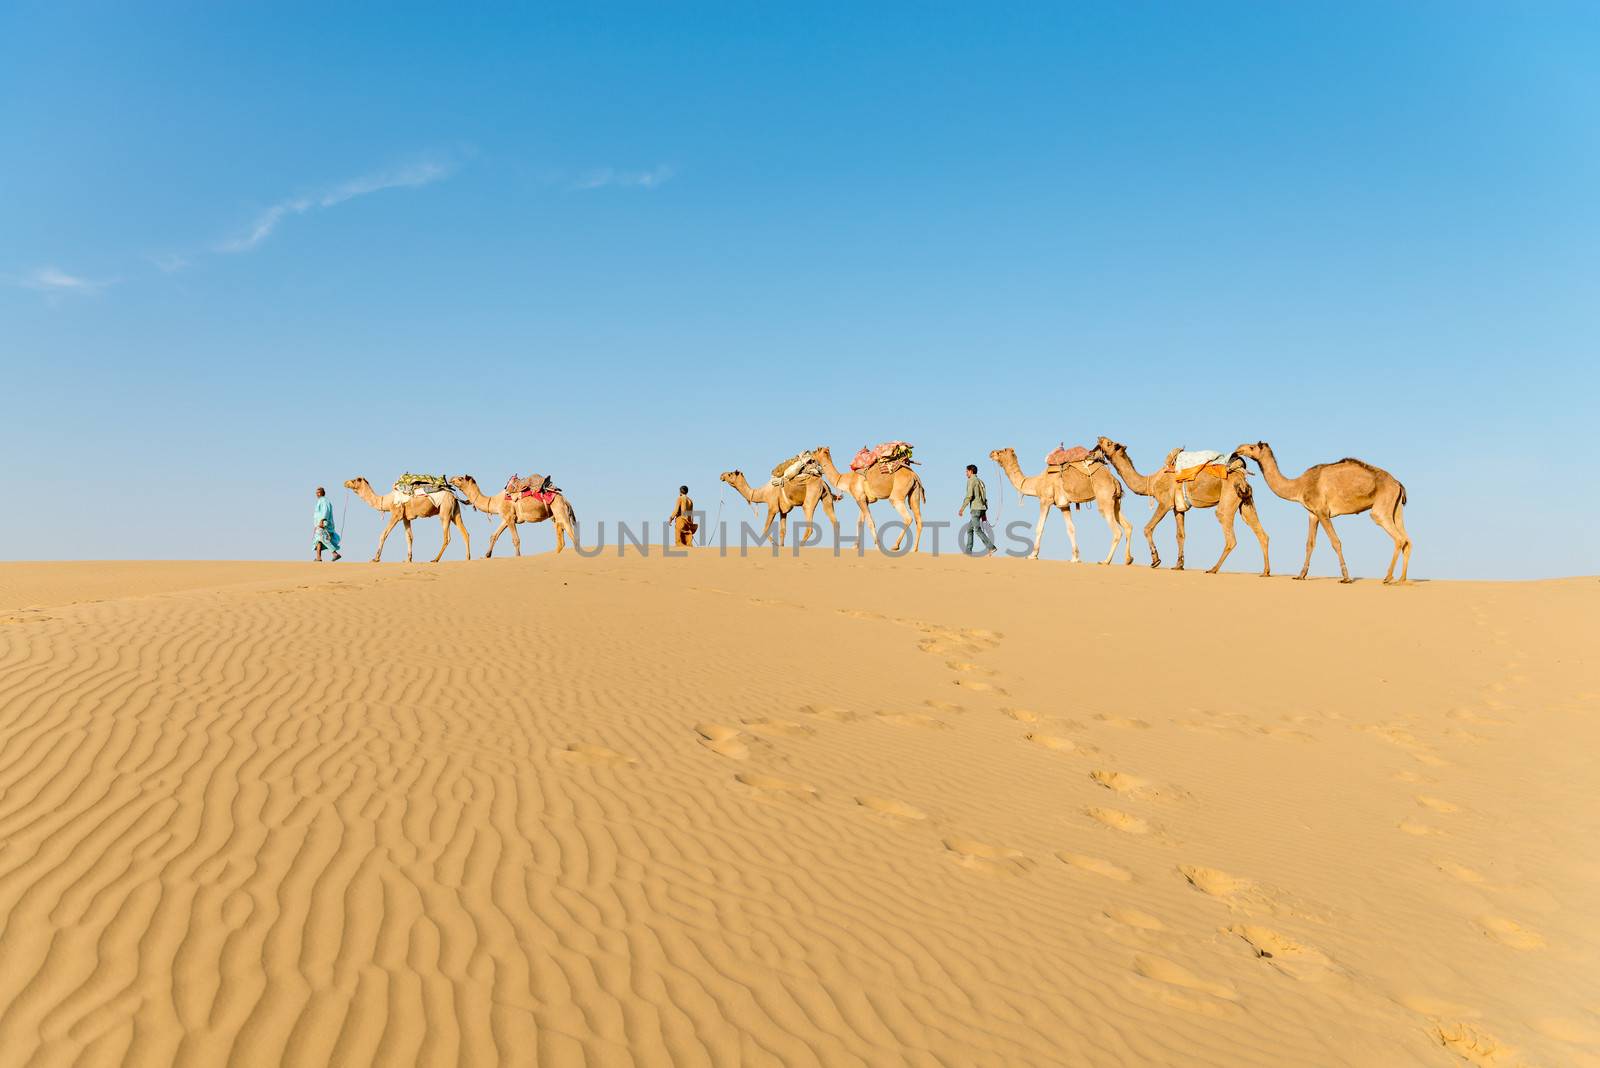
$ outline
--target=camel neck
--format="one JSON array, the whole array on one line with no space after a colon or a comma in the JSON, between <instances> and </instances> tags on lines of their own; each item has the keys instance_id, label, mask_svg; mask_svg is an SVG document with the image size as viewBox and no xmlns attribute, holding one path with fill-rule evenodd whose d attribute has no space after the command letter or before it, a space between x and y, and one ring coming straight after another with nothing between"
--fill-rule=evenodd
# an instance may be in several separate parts
<instances>
[{"instance_id":1,"label":"camel neck","mask_svg":"<svg viewBox=\"0 0 1600 1068\"><path fill-rule=\"evenodd\" d=\"M1300 483L1304 475L1291 479L1283 474L1271 450L1263 450L1257 461L1266 482L1276 495L1287 500L1300 500Z\"/></svg>"},{"instance_id":2,"label":"camel neck","mask_svg":"<svg viewBox=\"0 0 1600 1068\"><path fill-rule=\"evenodd\" d=\"M1151 477L1140 474L1134 466L1126 450L1119 450L1109 454L1113 464L1126 483L1134 492L1147 496L1151 496Z\"/></svg>"},{"instance_id":3,"label":"camel neck","mask_svg":"<svg viewBox=\"0 0 1600 1068\"><path fill-rule=\"evenodd\" d=\"M1022 472L1015 454L1003 454L1001 458L997 461L1013 487L1020 492L1025 490L1026 478Z\"/></svg>"}]
</instances>

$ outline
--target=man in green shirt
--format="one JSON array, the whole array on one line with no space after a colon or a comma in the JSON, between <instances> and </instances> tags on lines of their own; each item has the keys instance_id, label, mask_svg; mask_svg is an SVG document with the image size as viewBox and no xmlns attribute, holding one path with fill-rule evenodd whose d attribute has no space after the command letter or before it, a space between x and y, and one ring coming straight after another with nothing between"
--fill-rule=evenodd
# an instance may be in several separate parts
<instances>
[{"instance_id":1,"label":"man in green shirt","mask_svg":"<svg viewBox=\"0 0 1600 1068\"><path fill-rule=\"evenodd\" d=\"M986 528L987 506L986 486L977 474L977 466L970 464L966 466L967 482L966 495L957 517L970 509L972 515L963 531L963 553L972 556L974 549L974 531L987 546L987 555L996 552L996 547Z\"/></svg>"}]
</instances>

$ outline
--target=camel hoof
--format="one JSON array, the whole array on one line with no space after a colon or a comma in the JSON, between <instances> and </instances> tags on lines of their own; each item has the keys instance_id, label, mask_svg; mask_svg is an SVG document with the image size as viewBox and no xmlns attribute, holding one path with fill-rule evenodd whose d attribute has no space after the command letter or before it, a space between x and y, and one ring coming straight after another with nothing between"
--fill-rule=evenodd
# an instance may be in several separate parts
<instances>
[{"instance_id":1,"label":"camel hoof","mask_svg":"<svg viewBox=\"0 0 1600 1068\"><path fill-rule=\"evenodd\" d=\"M1260 573L1259 572L1258 577L1271 577L1270 572L1268 571L1264 571Z\"/></svg>"},{"instance_id":2,"label":"camel hoof","mask_svg":"<svg viewBox=\"0 0 1600 1068\"><path fill-rule=\"evenodd\" d=\"M1354 580L1348 577L1342 577L1340 581L1342 585L1343 584L1353 584Z\"/></svg>"},{"instance_id":3,"label":"camel hoof","mask_svg":"<svg viewBox=\"0 0 1600 1068\"><path fill-rule=\"evenodd\" d=\"M1206 573L1209 574L1217 574L1219 570L1218 566L1207 570Z\"/></svg>"},{"instance_id":4,"label":"camel hoof","mask_svg":"<svg viewBox=\"0 0 1600 1068\"><path fill-rule=\"evenodd\" d=\"M1184 571L1185 569L1184 565L1181 563L1174 565L1173 570L1176 571Z\"/></svg>"},{"instance_id":5,"label":"camel hoof","mask_svg":"<svg viewBox=\"0 0 1600 1068\"><path fill-rule=\"evenodd\" d=\"M1295 576L1294 581L1302 581L1306 579L1306 574L1302 574Z\"/></svg>"}]
</instances>

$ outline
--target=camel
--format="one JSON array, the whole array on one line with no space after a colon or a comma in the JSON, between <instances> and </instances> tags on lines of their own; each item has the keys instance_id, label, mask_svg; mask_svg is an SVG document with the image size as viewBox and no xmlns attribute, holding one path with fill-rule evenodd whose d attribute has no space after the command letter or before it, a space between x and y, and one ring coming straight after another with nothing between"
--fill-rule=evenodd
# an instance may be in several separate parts
<instances>
[{"instance_id":1,"label":"camel","mask_svg":"<svg viewBox=\"0 0 1600 1068\"><path fill-rule=\"evenodd\" d=\"M1231 467L1223 480L1205 473L1188 484L1192 507L1217 509L1217 518L1226 539L1222 554L1207 573L1216 574L1236 545L1234 526L1236 514L1241 514L1258 539L1263 555L1262 577L1270 576L1269 539L1260 523L1243 463L1237 468ZM1153 498L1155 511L1144 529L1153 568L1160 567L1160 560L1152 534L1168 512L1173 510L1173 473L1162 471L1149 476L1142 475L1133 467L1125 446L1101 435L1096 447L1114 466L1132 492ZM1175 570L1184 570L1185 530L1185 512L1175 513L1178 553Z\"/></svg>"},{"instance_id":2,"label":"camel","mask_svg":"<svg viewBox=\"0 0 1600 1068\"><path fill-rule=\"evenodd\" d=\"M857 503L861 517L858 521L858 538L864 522L875 544L877 540L876 528L868 506L874 502L888 498L908 529L915 528L913 552L920 551L920 538L922 531L921 507L925 499L925 489L920 478L910 466L900 467L887 476L875 465L866 471L840 472L832 459L829 447L824 445L812 450L823 469L824 475ZM890 551L898 553L906 534L903 530Z\"/></svg>"},{"instance_id":3,"label":"camel","mask_svg":"<svg viewBox=\"0 0 1600 1068\"><path fill-rule=\"evenodd\" d=\"M443 538L440 550L432 562L437 563L442 557L450 541L450 528L452 521L459 527L466 546L466 559L470 560L470 538L456 498L452 495L445 495L442 504L427 495L402 497L392 493L378 496L365 478L358 477L344 482L345 487L354 491L366 503L380 512L387 512L390 518L383 530L372 562L379 562L387 537L397 522L404 525L407 544L406 562L412 562L413 548L413 534L411 526L413 520L438 515L442 521Z\"/></svg>"},{"instance_id":4,"label":"camel","mask_svg":"<svg viewBox=\"0 0 1600 1068\"><path fill-rule=\"evenodd\" d=\"M1072 547L1071 563L1081 561L1074 526L1070 513L1071 506L1093 500L1110 529L1113 538L1107 557L1100 563L1109 564L1114 557L1116 549L1126 534L1125 566L1133 563L1131 525L1121 511L1122 485L1104 464L1096 465L1092 474L1086 475L1076 466L1068 466L1059 473L1046 472L1033 476L1023 476L1015 449L1008 447L992 451L989 455L1002 469L1022 497L1035 496L1041 501L1030 559L1038 559L1047 510L1053 505L1061 511Z\"/></svg>"},{"instance_id":5,"label":"camel","mask_svg":"<svg viewBox=\"0 0 1600 1068\"><path fill-rule=\"evenodd\" d=\"M1383 583L1391 583L1396 560L1405 554L1400 581L1406 583L1412 544L1403 524L1403 507L1407 499L1405 487L1388 472L1357 459L1347 457L1336 462L1312 466L1295 479L1287 478L1281 471L1270 446L1264 442L1240 445L1232 455L1255 460L1272 492L1283 499L1300 503L1308 511L1309 523L1305 562L1297 579L1306 579L1319 527L1325 529L1339 559L1342 582L1351 582L1342 552L1342 546L1331 521L1333 517L1370 511L1373 521L1393 539L1394 549Z\"/></svg>"},{"instance_id":6,"label":"camel","mask_svg":"<svg viewBox=\"0 0 1600 1068\"><path fill-rule=\"evenodd\" d=\"M840 498L820 478L812 477L789 480L780 488L765 482L759 490L751 488L742 471L736 469L722 474L719 480L731 486L753 506L764 503L767 507L766 519L762 529L762 539L766 537L776 517L778 521L778 544L780 548L784 545L787 514L797 508L801 509L808 524L812 523L816 505L820 501L830 521L837 527L838 522L833 503Z\"/></svg>"},{"instance_id":7,"label":"camel","mask_svg":"<svg viewBox=\"0 0 1600 1068\"><path fill-rule=\"evenodd\" d=\"M513 502L503 492L492 497L483 493L472 476L464 475L450 479L450 484L461 490L473 507L488 514L500 516L501 522L491 536L485 559L491 558L498 537L509 528L516 556L521 556L519 523L537 523L553 517L557 544L556 553L563 551L569 533L575 548L579 548L577 521L569 502L558 492L552 501L547 504L536 496L523 497Z\"/></svg>"}]
</instances>

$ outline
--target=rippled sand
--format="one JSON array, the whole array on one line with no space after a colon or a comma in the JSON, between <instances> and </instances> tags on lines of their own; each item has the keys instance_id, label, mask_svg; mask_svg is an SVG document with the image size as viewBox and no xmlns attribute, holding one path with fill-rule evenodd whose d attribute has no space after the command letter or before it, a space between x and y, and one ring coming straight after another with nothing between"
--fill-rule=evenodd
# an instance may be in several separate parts
<instances>
[{"instance_id":1,"label":"rippled sand","mask_svg":"<svg viewBox=\"0 0 1600 1068\"><path fill-rule=\"evenodd\" d=\"M572 555L438 565L0 564L0 1064L433 1064L1600 1064L1600 806L1594 787L1600 701L1600 582L1354 586L1007 560L774 558L579 559Z\"/></svg>"}]
</instances>

